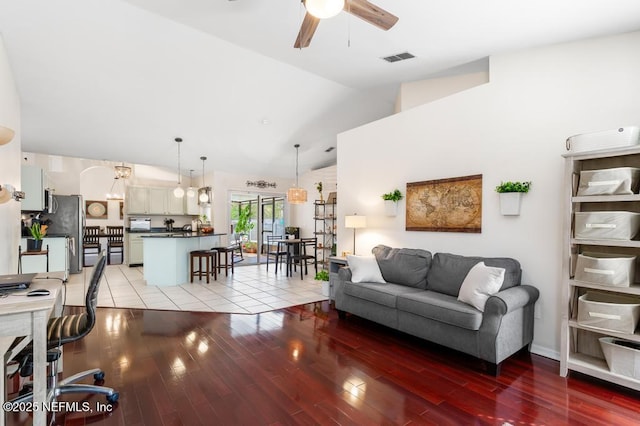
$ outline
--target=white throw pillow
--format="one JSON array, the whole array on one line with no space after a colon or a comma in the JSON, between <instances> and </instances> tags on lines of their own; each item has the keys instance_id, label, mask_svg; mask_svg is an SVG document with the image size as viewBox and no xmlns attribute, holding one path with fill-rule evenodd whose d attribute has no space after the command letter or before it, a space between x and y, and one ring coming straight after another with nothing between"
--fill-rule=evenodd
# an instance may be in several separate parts
<instances>
[{"instance_id":1,"label":"white throw pillow","mask_svg":"<svg viewBox=\"0 0 640 426\"><path fill-rule=\"evenodd\" d=\"M386 283L382 275L380 269L375 257L371 256L365 256L347 255L347 259L349 267L352 273L352 277L351 281L354 283L366 282L377 283Z\"/></svg>"},{"instance_id":2,"label":"white throw pillow","mask_svg":"<svg viewBox=\"0 0 640 426\"><path fill-rule=\"evenodd\" d=\"M504 281L505 269L496 267L488 267L483 262L479 262L471 268L464 280L460 289L458 297L459 301L472 305L477 309L483 312L487 299L492 295L499 291Z\"/></svg>"}]
</instances>

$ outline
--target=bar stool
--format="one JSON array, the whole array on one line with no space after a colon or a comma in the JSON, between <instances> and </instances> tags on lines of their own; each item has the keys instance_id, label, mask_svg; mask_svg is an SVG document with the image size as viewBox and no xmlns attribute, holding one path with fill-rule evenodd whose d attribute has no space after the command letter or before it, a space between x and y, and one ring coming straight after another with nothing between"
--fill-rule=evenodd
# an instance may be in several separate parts
<instances>
[{"instance_id":1,"label":"bar stool","mask_svg":"<svg viewBox=\"0 0 640 426\"><path fill-rule=\"evenodd\" d=\"M190 252L190 282L193 283L194 277L198 277L200 280L206 274L207 283L210 283L210 275L214 275L214 280L217 280L216 253L211 250L196 250ZM199 270L194 270L194 260L198 259ZM206 271L203 270L202 260L205 259Z\"/></svg>"},{"instance_id":2,"label":"bar stool","mask_svg":"<svg viewBox=\"0 0 640 426\"><path fill-rule=\"evenodd\" d=\"M234 266L233 255L234 249L227 247L213 247L211 250L217 254L217 269L220 274L224 267L225 276L228 276L228 271L230 268L233 275L234 271Z\"/></svg>"}]
</instances>

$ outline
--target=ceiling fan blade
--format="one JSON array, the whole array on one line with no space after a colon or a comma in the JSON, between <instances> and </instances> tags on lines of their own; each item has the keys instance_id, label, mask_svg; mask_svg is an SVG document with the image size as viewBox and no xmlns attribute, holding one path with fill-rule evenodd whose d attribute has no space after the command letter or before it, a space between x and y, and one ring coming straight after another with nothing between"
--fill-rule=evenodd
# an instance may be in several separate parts
<instances>
[{"instance_id":1,"label":"ceiling fan blade","mask_svg":"<svg viewBox=\"0 0 640 426\"><path fill-rule=\"evenodd\" d=\"M379 7L365 0L347 0L343 10L377 27L386 31L393 27L399 18Z\"/></svg>"},{"instance_id":2,"label":"ceiling fan blade","mask_svg":"<svg viewBox=\"0 0 640 426\"><path fill-rule=\"evenodd\" d=\"M298 35L296 41L294 45L295 48L304 48L309 46L312 38L321 19L315 17L307 12L305 16Z\"/></svg>"}]
</instances>

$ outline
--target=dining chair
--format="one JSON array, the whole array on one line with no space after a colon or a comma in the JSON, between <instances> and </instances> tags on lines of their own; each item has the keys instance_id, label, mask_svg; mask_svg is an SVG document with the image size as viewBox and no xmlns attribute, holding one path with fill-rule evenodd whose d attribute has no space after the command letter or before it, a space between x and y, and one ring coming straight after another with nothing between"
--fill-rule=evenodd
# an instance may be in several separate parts
<instances>
[{"instance_id":1,"label":"dining chair","mask_svg":"<svg viewBox=\"0 0 640 426\"><path fill-rule=\"evenodd\" d=\"M311 261L315 268L315 272L317 275L317 238L313 237L314 238L301 238L299 245L299 252L297 253L290 254L288 258L289 260L288 264L289 272L292 276L291 269L300 266L301 279L303 279L303 265L304 267L304 275L308 275L308 266Z\"/></svg>"},{"instance_id":2,"label":"dining chair","mask_svg":"<svg viewBox=\"0 0 640 426\"><path fill-rule=\"evenodd\" d=\"M112 253L120 254L121 261L120 263L122 264L124 260L124 226L107 226L107 236L108 240L107 245L107 264L112 264L111 259Z\"/></svg>"},{"instance_id":3,"label":"dining chair","mask_svg":"<svg viewBox=\"0 0 640 426\"><path fill-rule=\"evenodd\" d=\"M275 273L279 272L278 271L278 264L282 264L283 259L286 259L287 253L286 245L277 242L283 240L283 235L271 235L266 237L267 239L266 266L267 272L269 269L269 262L270 256L274 256L275 266Z\"/></svg>"},{"instance_id":4,"label":"dining chair","mask_svg":"<svg viewBox=\"0 0 640 426\"><path fill-rule=\"evenodd\" d=\"M84 228L82 250L83 248L83 266L87 266L86 263L86 255L88 251L93 254L94 250L97 256L101 251L100 236L100 226L85 226Z\"/></svg>"}]
</instances>

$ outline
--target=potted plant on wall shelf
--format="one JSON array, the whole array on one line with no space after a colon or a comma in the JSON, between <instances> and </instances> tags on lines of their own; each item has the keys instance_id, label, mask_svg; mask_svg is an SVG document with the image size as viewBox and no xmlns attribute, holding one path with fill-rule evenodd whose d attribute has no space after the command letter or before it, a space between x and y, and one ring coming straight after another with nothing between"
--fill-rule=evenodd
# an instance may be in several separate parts
<instances>
[{"instance_id":1,"label":"potted plant on wall shelf","mask_svg":"<svg viewBox=\"0 0 640 426\"><path fill-rule=\"evenodd\" d=\"M500 197L500 209L502 215L519 215L520 213L521 198L523 194L528 192L531 185L531 181L523 182L516 182L506 181L508 182L503 182L494 189L498 192Z\"/></svg>"},{"instance_id":2,"label":"potted plant on wall shelf","mask_svg":"<svg viewBox=\"0 0 640 426\"><path fill-rule=\"evenodd\" d=\"M46 231L47 225L41 225L40 223L36 222L29 228L32 238L27 240L27 251L31 252L42 251L42 238L46 235Z\"/></svg>"},{"instance_id":3,"label":"potted plant on wall shelf","mask_svg":"<svg viewBox=\"0 0 640 426\"><path fill-rule=\"evenodd\" d=\"M398 188L393 191L388 193L383 194L382 197L384 201L385 207L385 214L388 216L397 216L397 206L398 202L403 198L403 195Z\"/></svg>"}]
</instances>

